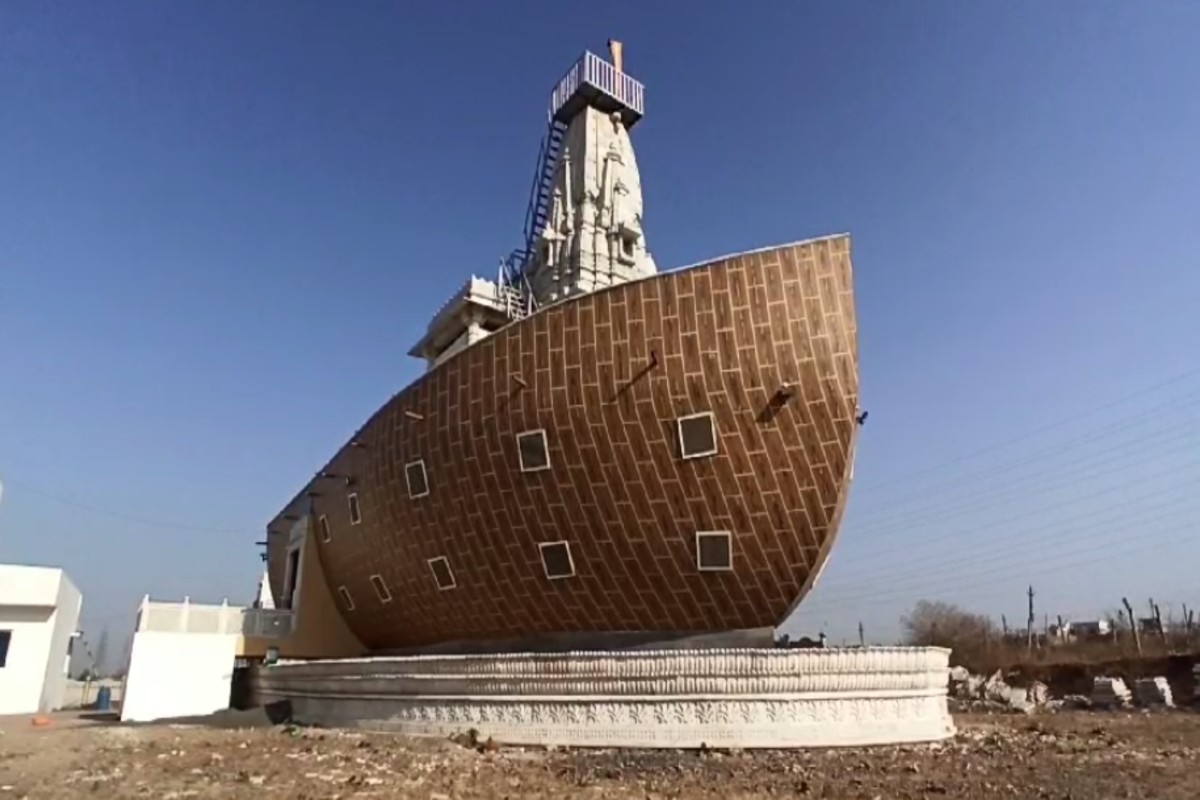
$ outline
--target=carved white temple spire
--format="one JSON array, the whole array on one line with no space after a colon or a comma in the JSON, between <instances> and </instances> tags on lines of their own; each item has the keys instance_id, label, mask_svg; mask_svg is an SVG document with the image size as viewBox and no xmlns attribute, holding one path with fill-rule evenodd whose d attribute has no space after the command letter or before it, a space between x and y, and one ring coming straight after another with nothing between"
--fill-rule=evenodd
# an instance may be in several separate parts
<instances>
[{"instance_id":1,"label":"carved white temple spire","mask_svg":"<svg viewBox=\"0 0 1200 800\"><path fill-rule=\"evenodd\" d=\"M552 166L553 198L548 219L534 247L532 259L525 271L538 305L652 274L657 270L646 245L642 224L643 206L640 178L628 129L641 117L643 87L624 73L621 43L610 42L612 64L588 52L560 83L552 98L551 116L561 129L562 145L557 161Z\"/></svg>"},{"instance_id":2,"label":"carved white temple spire","mask_svg":"<svg viewBox=\"0 0 1200 800\"><path fill-rule=\"evenodd\" d=\"M657 270L644 240L642 187L628 130L643 116L644 87L624 72L621 43L610 40L611 63L586 51L554 88L550 102L550 122L527 211L523 243L500 263L495 281L472 276L436 313L423 337L408 351L433 368L491 333L549 303L652 274Z\"/></svg>"}]
</instances>

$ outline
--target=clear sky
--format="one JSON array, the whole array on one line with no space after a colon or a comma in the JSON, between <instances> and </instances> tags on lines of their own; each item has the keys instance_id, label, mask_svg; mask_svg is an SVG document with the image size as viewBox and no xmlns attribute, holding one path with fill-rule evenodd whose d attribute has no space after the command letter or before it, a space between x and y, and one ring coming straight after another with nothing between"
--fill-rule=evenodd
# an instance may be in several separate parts
<instances>
[{"instance_id":1,"label":"clear sky","mask_svg":"<svg viewBox=\"0 0 1200 800\"><path fill-rule=\"evenodd\" d=\"M848 636L860 618L874 637L894 636L899 615L923 596L1022 619L1026 584L1035 583L1039 612L1092 615L1129 598L1200 605L1200 399L1200 4L1188 2L624 3L589 4L264 2L6 3L0 9L0 560L65 565L85 592L85 626L124 638L139 597L249 600L260 569L254 544L270 517L373 410L422 371L406 354L435 309L470 272L486 275L517 241L550 87L582 49L624 39L627 69L647 84L647 116L632 134L645 182L647 240L661 267L686 264L736 250L847 230L854 236L865 425L849 514L831 564L798 624Z\"/></svg>"}]
</instances>

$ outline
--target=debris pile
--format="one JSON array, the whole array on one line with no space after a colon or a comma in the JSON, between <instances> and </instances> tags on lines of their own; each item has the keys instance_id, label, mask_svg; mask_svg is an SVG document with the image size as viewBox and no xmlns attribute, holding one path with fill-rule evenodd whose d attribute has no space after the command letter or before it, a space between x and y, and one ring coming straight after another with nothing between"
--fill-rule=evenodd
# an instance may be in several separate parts
<instances>
[{"instance_id":1,"label":"debris pile","mask_svg":"<svg viewBox=\"0 0 1200 800\"><path fill-rule=\"evenodd\" d=\"M1158 676L1151 678L1141 678L1136 680L1134 684L1134 693L1139 706L1150 707L1164 706L1169 708L1174 706L1171 687L1165 677Z\"/></svg>"},{"instance_id":2,"label":"debris pile","mask_svg":"<svg viewBox=\"0 0 1200 800\"><path fill-rule=\"evenodd\" d=\"M950 668L948 678L950 696L955 699L966 700L977 696L984 680L980 677L972 674L964 667L959 666Z\"/></svg>"},{"instance_id":3,"label":"debris pile","mask_svg":"<svg viewBox=\"0 0 1200 800\"><path fill-rule=\"evenodd\" d=\"M956 711L1004 711L1031 714L1047 704L1049 697L1048 686L1037 681L1027 688L1009 685L999 670L987 679L971 674L963 668L957 667L950 670L949 679L949 693Z\"/></svg>"},{"instance_id":4,"label":"debris pile","mask_svg":"<svg viewBox=\"0 0 1200 800\"><path fill-rule=\"evenodd\" d=\"M1072 694L1064 697L1059 701L1051 701L1057 703L1057 707L1066 710L1089 710L1092 706L1091 700L1085 695Z\"/></svg>"},{"instance_id":5,"label":"debris pile","mask_svg":"<svg viewBox=\"0 0 1200 800\"><path fill-rule=\"evenodd\" d=\"M1091 703L1094 708L1109 709L1127 708L1131 705L1132 695L1123 679L1110 677L1095 677L1093 684L1093 690L1091 698Z\"/></svg>"},{"instance_id":6,"label":"debris pile","mask_svg":"<svg viewBox=\"0 0 1200 800\"><path fill-rule=\"evenodd\" d=\"M1160 676L1128 679L1111 675L1094 677L1090 696L1071 694L1052 697L1048 684L1035 681L1026 687L1013 685L1005 680L1004 672L998 671L988 677L973 674L963 667L952 667L948 675L948 697L951 711L963 713L1020 713L1027 714L1073 710L1119 710L1137 707L1149 709L1176 707L1175 693L1166 677ZM1191 701L1200 707L1200 663L1193 666L1194 685ZM1180 703L1188 703L1185 689L1185 697Z\"/></svg>"}]
</instances>

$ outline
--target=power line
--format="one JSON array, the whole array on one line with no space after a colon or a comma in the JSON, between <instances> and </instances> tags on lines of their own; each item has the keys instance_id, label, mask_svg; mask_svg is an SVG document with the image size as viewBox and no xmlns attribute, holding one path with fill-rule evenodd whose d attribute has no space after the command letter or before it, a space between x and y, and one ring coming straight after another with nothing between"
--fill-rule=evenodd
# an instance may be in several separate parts
<instances>
[{"instance_id":1,"label":"power line","mask_svg":"<svg viewBox=\"0 0 1200 800\"><path fill-rule=\"evenodd\" d=\"M1082 412L1039 427L1009 439L893 479L864 488L874 489L911 481L922 476L957 465L986 454L997 451L1047 432L1059 429L1163 388L1177 384L1200 374L1198 367L1130 393ZM193 532L244 535L252 535L245 529L202 525L145 517L59 494L24 482L9 479L9 485L22 488L26 491L57 503L139 525ZM1171 401L1148 411L1139 412L1134 415L1137 419L1134 423L1120 426L1116 429L1135 427L1148 417L1162 411L1179 410L1178 401ZM994 469L969 476L961 477L948 485L962 485L964 481L984 478L998 471ZM1029 462L1036 455L1006 466L1004 471ZM1077 440L1093 440L1098 432L1094 431ZM1060 453L1066 445L1056 445L1051 449Z\"/></svg>"},{"instance_id":2,"label":"power line","mask_svg":"<svg viewBox=\"0 0 1200 800\"><path fill-rule=\"evenodd\" d=\"M1135 429L1162 414L1177 414L1180 409L1200 405L1200 391L1188 397L1195 398L1190 402L1181 404L1173 399L1143 413L1138 413L1132 421L1091 430L1073 439L1058 443L1008 463L1003 463L991 468L974 472L950 481L925 487L921 495L915 495L908 499L889 501L884 500L859 506L860 510L868 512L905 506L922 497L935 493L942 497L951 489L970 485L978 481L992 480L997 475L1043 460L1045 456L1054 456L1101 441L1102 435L1118 431ZM1161 430L1173 431L1173 425Z\"/></svg>"},{"instance_id":3,"label":"power line","mask_svg":"<svg viewBox=\"0 0 1200 800\"><path fill-rule=\"evenodd\" d=\"M920 476L941 470L1002 449L1016 443L1027 440L1039 434L1058 429L1162 388L1179 383L1192 377L1200 375L1200 366L1172 377L1080 413L1056 421L1003 441L893 479L874 484L870 488L875 489L908 481Z\"/></svg>"},{"instance_id":4,"label":"power line","mask_svg":"<svg viewBox=\"0 0 1200 800\"><path fill-rule=\"evenodd\" d=\"M1178 536L1120 549L1105 548L1103 553L1095 558L1061 561L1039 559L1037 565L1016 565L1007 572L992 571L985 577L972 576L963 578L961 582L937 584L931 584L926 579L920 587L876 593L859 594L852 597L854 601L872 600L877 601L903 599L911 597L914 591L930 595L934 589L939 591L968 589L1000 582L1023 581L1030 575L1038 575L1050 572L1060 574L1066 569L1113 562L1114 558L1158 549L1164 544L1195 542L1196 522L1190 521L1166 530L1183 534ZM815 603L810 608L815 610L821 607ZM806 610L803 602L799 608L802 612Z\"/></svg>"},{"instance_id":5,"label":"power line","mask_svg":"<svg viewBox=\"0 0 1200 800\"><path fill-rule=\"evenodd\" d=\"M1017 480L998 484L976 496L954 505L942 506L931 504L888 519L873 520L865 525L856 517L854 529L860 534L895 530L896 526L905 526L938 522L967 514L997 507L1017 498L1026 500L1064 489L1073 485L1126 471L1133 467L1160 461L1166 456L1195 452L1198 444L1191 440L1185 440L1174 447L1150 452L1141 458L1122 460L1100 459L1097 468L1084 472L1066 471L1066 467L1087 465L1098 460L1093 457L1057 464L1047 471L1031 473ZM1058 475L1065 479L1056 480L1042 478L1049 474ZM1135 443L1140 448L1155 440L1142 440ZM1106 452L1120 452L1128 448L1114 448ZM1034 485L1024 485L1032 480Z\"/></svg>"},{"instance_id":6,"label":"power line","mask_svg":"<svg viewBox=\"0 0 1200 800\"><path fill-rule=\"evenodd\" d=\"M6 479L8 485L21 488L25 491L63 505L99 514L135 524L194 532L229 534L245 536L253 535L242 529L205 526L143 517L72 498L42 489L24 482Z\"/></svg>"},{"instance_id":7,"label":"power line","mask_svg":"<svg viewBox=\"0 0 1200 800\"><path fill-rule=\"evenodd\" d=\"M971 548L968 555L942 560L921 559L910 563L911 569L893 561L893 566L901 566L898 570L872 574L852 574L853 578L860 583L869 583L874 589L881 586L918 588L934 584L941 575L961 575L973 566L982 569L1012 561L1002 557L1032 535L1054 530L1054 538L1037 547L1036 556L1038 561L1066 545L1068 549L1075 549L1081 544L1107 539L1117 530L1111 524L1125 520L1145 524L1172 519L1183 513L1191 514L1192 521L1200 517L1200 505L1195 504L1195 498L1181 498L1192 502L1168 504L1181 506L1168 513L1146 516L1138 512L1123 516L1117 515L1105 517L1110 527L1098 528L1090 525L1082 527L1061 527L1055 523L1027 530L1022 535L1006 537L992 549ZM858 598L862 594L849 585L823 596L825 600ZM1103 509L1077 518L1100 515L1108 509ZM846 575L830 576L841 582L846 581ZM1084 533L1078 536L1066 535L1076 532Z\"/></svg>"},{"instance_id":8,"label":"power line","mask_svg":"<svg viewBox=\"0 0 1200 800\"><path fill-rule=\"evenodd\" d=\"M964 534L985 531L1028 517L1046 513L1044 508L1035 507L1022 513L963 530L959 530L922 539L922 543L949 541L961 538ZM1167 478L1173 475L1178 475L1180 467L1200 466L1200 460L1196 460L1180 465L1176 465L1168 469L1125 482L1126 487ZM1110 493L1111 489L1105 487L1093 492L1081 495L1057 504L1058 508L1072 505ZM896 547L873 550L872 556L885 555L910 549L910 545L900 545ZM1171 487L1177 489L1182 487Z\"/></svg>"}]
</instances>

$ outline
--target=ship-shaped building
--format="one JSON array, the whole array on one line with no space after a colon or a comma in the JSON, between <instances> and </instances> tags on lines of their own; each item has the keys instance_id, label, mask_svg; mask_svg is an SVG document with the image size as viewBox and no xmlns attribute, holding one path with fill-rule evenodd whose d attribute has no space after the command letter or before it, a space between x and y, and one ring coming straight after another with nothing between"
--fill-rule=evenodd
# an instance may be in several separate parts
<instances>
[{"instance_id":1,"label":"ship-shaped building","mask_svg":"<svg viewBox=\"0 0 1200 800\"><path fill-rule=\"evenodd\" d=\"M329 625L345 629L367 651L384 652L441 645L559 637L578 644L593 636L697 633L777 626L812 587L834 541L851 482L859 392L849 236L836 235L731 255L686 268L660 271L651 254L631 133L644 114L644 86L624 71L619 45L613 43L610 61L587 52L552 89L547 126L528 206L523 243L490 275L469 278L435 315L411 354L427 361L427 371L373 414L268 526L266 561L277 606L288 609L303 574L329 602Z\"/></svg>"}]
</instances>

